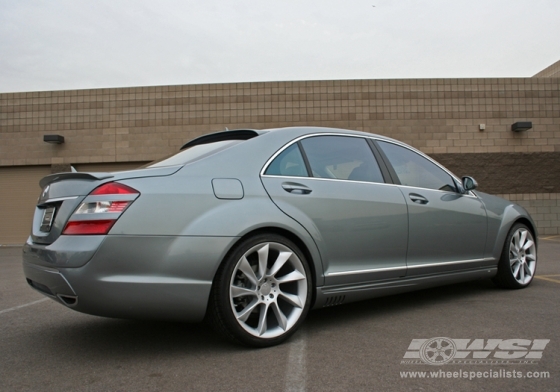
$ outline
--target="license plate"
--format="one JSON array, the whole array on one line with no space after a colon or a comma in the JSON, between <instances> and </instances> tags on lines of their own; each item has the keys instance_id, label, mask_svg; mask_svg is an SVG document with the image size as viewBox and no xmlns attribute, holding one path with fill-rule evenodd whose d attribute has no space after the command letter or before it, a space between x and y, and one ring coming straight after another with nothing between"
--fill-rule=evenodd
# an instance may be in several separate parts
<instances>
[{"instance_id":1,"label":"license plate","mask_svg":"<svg viewBox=\"0 0 560 392\"><path fill-rule=\"evenodd\" d=\"M41 221L40 231L45 232L49 232L52 224L56 209L55 207L49 207L44 210L43 214L42 223Z\"/></svg>"}]
</instances>

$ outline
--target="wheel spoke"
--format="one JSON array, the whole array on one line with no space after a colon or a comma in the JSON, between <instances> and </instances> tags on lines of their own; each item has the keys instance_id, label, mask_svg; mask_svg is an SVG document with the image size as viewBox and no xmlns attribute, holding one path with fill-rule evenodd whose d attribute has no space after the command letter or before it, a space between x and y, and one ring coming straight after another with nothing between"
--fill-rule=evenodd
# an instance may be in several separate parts
<instances>
[{"instance_id":1,"label":"wheel spoke","mask_svg":"<svg viewBox=\"0 0 560 392\"><path fill-rule=\"evenodd\" d=\"M534 242L530 239L526 241L522 248L525 252L526 251L534 245Z\"/></svg>"},{"instance_id":2,"label":"wheel spoke","mask_svg":"<svg viewBox=\"0 0 560 392\"><path fill-rule=\"evenodd\" d=\"M265 244L262 248L258 250L258 275L259 279L262 279L266 273L267 264L268 260L269 248L269 244Z\"/></svg>"},{"instance_id":3,"label":"wheel spoke","mask_svg":"<svg viewBox=\"0 0 560 392\"><path fill-rule=\"evenodd\" d=\"M279 325L283 330L287 330L288 321L286 317L281 310L276 302L275 302L270 305L272 308L277 320Z\"/></svg>"},{"instance_id":4,"label":"wheel spoke","mask_svg":"<svg viewBox=\"0 0 560 392\"><path fill-rule=\"evenodd\" d=\"M259 316L259 320L257 328L257 333L260 337L261 336L266 332L267 328L267 320L266 322L268 309L269 306L266 304L261 304L261 307Z\"/></svg>"},{"instance_id":5,"label":"wheel spoke","mask_svg":"<svg viewBox=\"0 0 560 392\"><path fill-rule=\"evenodd\" d=\"M513 249L512 250L510 245L510 250L514 251L518 251L520 247L519 246L519 232L517 232L512 236L512 240L511 244L513 247Z\"/></svg>"},{"instance_id":6,"label":"wheel spoke","mask_svg":"<svg viewBox=\"0 0 560 392\"><path fill-rule=\"evenodd\" d=\"M525 278L525 270L524 266L520 263L520 268L518 268L520 278L520 282L524 282Z\"/></svg>"},{"instance_id":7,"label":"wheel spoke","mask_svg":"<svg viewBox=\"0 0 560 392\"><path fill-rule=\"evenodd\" d=\"M519 255L518 251L514 249L510 249L510 259L517 259Z\"/></svg>"},{"instance_id":8,"label":"wheel spoke","mask_svg":"<svg viewBox=\"0 0 560 392\"><path fill-rule=\"evenodd\" d=\"M287 302L291 305L300 308L304 307L299 296L283 292L280 292L279 297L281 297Z\"/></svg>"},{"instance_id":9,"label":"wheel spoke","mask_svg":"<svg viewBox=\"0 0 560 392\"><path fill-rule=\"evenodd\" d=\"M521 234L519 240L518 245L518 249L521 249L525 243L527 238L527 233L529 233L525 230L524 230L519 234Z\"/></svg>"},{"instance_id":10,"label":"wheel spoke","mask_svg":"<svg viewBox=\"0 0 560 392\"><path fill-rule=\"evenodd\" d=\"M526 259L530 261L536 261L536 256L533 254L528 254L530 253L526 254Z\"/></svg>"},{"instance_id":11,"label":"wheel spoke","mask_svg":"<svg viewBox=\"0 0 560 392\"><path fill-rule=\"evenodd\" d=\"M524 263L524 272L527 277L532 277L533 274L527 263Z\"/></svg>"},{"instance_id":12,"label":"wheel spoke","mask_svg":"<svg viewBox=\"0 0 560 392\"><path fill-rule=\"evenodd\" d=\"M512 269L513 271L513 269L515 265L515 264L519 262L519 260L517 256L516 256L512 258L510 258L510 265Z\"/></svg>"},{"instance_id":13,"label":"wheel spoke","mask_svg":"<svg viewBox=\"0 0 560 392\"><path fill-rule=\"evenodd\" d=\"M252 296L256 297L257 295L256 291L242 287L241 287L233 285L231 287L231 296L234 298L242 297L247 296Z\"/></svg>"},{"instance_id":14,"label":"wheel spoke","mask_svg":"<svg viewBox=\"0 0 560 392\"><path fill-rule=\"evenodd\" d=\"M280 252L276 260L270 270L268 274L270 276L274 276L284 265L288 259L292 256L292 252Z\"/></svg>"},{"instance_id":15,"label":"wheel spoke","mask_svg":"<svg viewBox=\"0 0 560 392\"><path fill-rule=\"evenodd\" d=\"M280 283L284 283L301 280L306 279L304 275L298 271L296 270L295 270L285 275L276 279Z\"/></svg>"},{"instance_id":16,"label":"wheel spoke","mask_svg":"<svg viewBox=\"0 0 560 392\"><path fill-rule=\"evenodd\" d=\"M254 286L257 286L258 280L254 272L245 256L243 256L238 268L251 282Z\"/></svg>"},{"instance_id":17,"label":"wheel spoke","mask_svg":"<svg viewBox=\"0 0 560 392\"><path fill-rule=\"evenodd\" d=\"M236 318L240 321L245 323L252 312L255 308L259 304L258 301L253 301L248 305L240 312L236 314Z\"/></svg>"},{"instance_id":18,"label":"wheel spoke","mask_svg":"<svg viewBox=\"0 0 560 392\"><path fill-rule=\"evenodd\" d=\"M517 261L516 263L512 263L512 270L513 276L517 279L521 265L521 263L520 262L516 260Z\"/></svg>"}]
</instances>

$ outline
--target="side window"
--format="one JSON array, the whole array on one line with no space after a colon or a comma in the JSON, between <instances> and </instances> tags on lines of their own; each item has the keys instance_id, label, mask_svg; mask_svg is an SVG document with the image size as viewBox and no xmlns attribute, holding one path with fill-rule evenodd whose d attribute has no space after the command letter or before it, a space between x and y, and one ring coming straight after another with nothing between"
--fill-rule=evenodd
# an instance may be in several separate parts
<instances>
[{"instance_id":1,"label":"side window","mask_svg":"<svg viewBox=\"0 0 560 392\"><path fill-rule=\"evenodd\" d=\"M314 177L348 180L371 182L384 182L381 172L373 153L366 140L362 138L338 136L318 136L314 137L310 137L301 141L302 146L310 165Z\"/></svg>"},{"instance_id":2,"label":"side window","mask_svg":"<svg viewBox=\"0 0 560 392\"><path fill-rule=\"evenodd\" d=\"M276 157L267 168L265 174L270 175L293 176L308 177L308 175L302 155L297 144L293 144Z\"/></svg>"},{"instance_id":3,"label":"side window","mask_svg":"<svg viewBox=\"0 0 560 392\"><path fill-rule=\"evenodd\" d=\"M378 141L378 144L385 154L390 163L394 169L402 185L453 192L457 191L454 181L450 175L432 162L418 154L406 148L390 143Z\"/></svg>"}]
</instances>

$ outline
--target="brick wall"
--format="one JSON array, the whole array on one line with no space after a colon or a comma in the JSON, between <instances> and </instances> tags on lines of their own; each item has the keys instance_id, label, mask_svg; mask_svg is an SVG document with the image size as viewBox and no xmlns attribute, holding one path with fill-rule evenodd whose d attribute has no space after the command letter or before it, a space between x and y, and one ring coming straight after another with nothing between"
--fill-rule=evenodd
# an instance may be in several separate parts
<instances>
[{"instance_id":1,"label":"brick wall","mask_svg":"<svg viewBox=\"0 0 560 392\"><path fill-rule=\"evenodd\" d=\"M560 234L560 193L533 193L529 194L499 194L497 195L523 206L531 215L536 222L538 231L540 236L552 235L556 235Z\"/></svg>"},{"instance_id":2,"label":"brick wall","mask_svg":"<svg viewBox=\"0 0 560 392\"><path fill-rule=\"evenodd\" d=\"M201 134L230 128L269 128L302 125L312 125L353 129L385 135L408 143L440 160L458 175L471 174L478 179L482 190L500 194L536 195L542 202L553 203L543 195L556 195L560 190L560 77L535 77L531 78L371 80L275 82L145 87L15 93L0 94L0 167L39 165L66 167L70 165L150 161L175 151L186 141ZM65 143L59 146L42 142L44 134L58 134L65 137ZM519 121L531 121L534 127L529 131L517 133L511 131L511 125ZM539 224L559 227L558 220L548 218L537 211ZM548 68L553 71L560 62Z\"/></svg>"},{"instance_id":3,"label":"brick wall","mask_svg":"<svg viewBox=\"0 0 560 392\"><path fill-rule=\"evenodd\" d=\"M492 194L501 193L518 193L522 194L535 193L553 193L560 192L560 153L552 152L540 152L536 153L507 153L431 154L431 156L458 176L469 175L475 178L479 184L479 190Z\"/></svg>"},{"instance_id":4,"label":"brick wall","mask_svg":"<svg viewBox=\"0 0 560 392\"><path fill-rule=\"evenodd\" d=\"M172 86L0 94L0 166L76 163L146 161L174 151L185 141L201 134L230 128L265 128L295 125L317 125L355 129L387 135L411 144L427 153L560 152L560 78L523 78L515 79L352 80L346 81L286 82ZM533 121L533 129L527 132L512 133L509 126L518 121ZM57 146L42 142L43 134L59 134L65 137L67 143ZM479 124L485 124L486 130L479 132Z\"/></svg>"}]
</instances>

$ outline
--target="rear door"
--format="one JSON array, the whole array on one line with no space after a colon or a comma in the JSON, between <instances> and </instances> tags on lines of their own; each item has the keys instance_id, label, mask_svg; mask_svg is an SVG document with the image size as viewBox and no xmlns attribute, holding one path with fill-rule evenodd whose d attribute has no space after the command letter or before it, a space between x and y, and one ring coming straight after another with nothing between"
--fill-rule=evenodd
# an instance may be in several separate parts
<instances>
[{"instance_id":1,"label":"rear door","mask_svg":"<svg viewBox=\"0 0 560 392\"><path fill-rule=\"evenodd\" d=\"M262 182L273 201L281 210L304 226L315 240L321 252L325 271L325 281L326 285L349 284L399 277L406 275L406 256L408 228L406 201L397 187L385 183L382 171L367 140L361 137L334 135L322 135L303 138L287 147L272 160L262 175Z\"/></svg>"}]
</instances>

